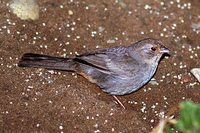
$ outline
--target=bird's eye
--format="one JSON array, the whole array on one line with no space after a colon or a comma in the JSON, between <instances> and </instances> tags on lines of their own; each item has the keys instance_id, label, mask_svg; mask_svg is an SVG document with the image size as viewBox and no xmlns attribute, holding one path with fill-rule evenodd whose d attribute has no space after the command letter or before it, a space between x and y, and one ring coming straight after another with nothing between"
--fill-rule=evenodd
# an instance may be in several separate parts
<instances>
[{"instance_id":1,"label":"bird's eye","mask_svg":"<svg viewBox=\"0 0 200 133\"><path fill-rule=\"evenodd\" d=\"M152 52L153 51L156 51L156 48L155 47L151 47Z\"/></svg>"}]
</instances>

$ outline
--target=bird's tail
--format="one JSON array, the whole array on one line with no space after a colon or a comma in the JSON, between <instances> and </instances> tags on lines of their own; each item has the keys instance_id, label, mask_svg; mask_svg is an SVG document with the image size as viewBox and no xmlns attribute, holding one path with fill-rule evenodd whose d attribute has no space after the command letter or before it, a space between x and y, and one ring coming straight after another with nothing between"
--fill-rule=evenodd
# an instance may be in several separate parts
<instances>
[{"instance_id":1,"label":"bird's tail","mask_svg":"<svg viewBox=\"0 0 200 133\"><path fill-rule=\"evenodd\" d=\"M76 63L72 60L74 59L66 58L58 57L54 57L46 55L36 54L31 53L27 53L23 55L18 64L19 67L29 67L44 68L48 69L63 70L75 71Z\"/></svg>"}]
</instances>

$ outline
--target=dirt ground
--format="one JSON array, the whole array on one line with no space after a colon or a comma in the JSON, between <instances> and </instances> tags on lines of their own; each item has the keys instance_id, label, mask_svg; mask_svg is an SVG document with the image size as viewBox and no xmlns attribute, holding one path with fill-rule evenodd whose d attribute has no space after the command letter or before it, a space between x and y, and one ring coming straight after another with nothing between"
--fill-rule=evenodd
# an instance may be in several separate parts
<instances>
[{"instance_id":1,"label":"dirt ground","mask_svg":"<svg viewBox=\"0 0 200 133\"><path fill-rule=\"evenodd\" d=\"M40 13L39 19L35 21L27 20L22 20L11 12L7 1L0 0L0 88L0 132L92 132L96 133L101 132L119 132L148 133L157 125L160 119L166 116L178 117L177 108L180 101L191 100L200 104L200 85L190 72L192 68L200 67L200 0L156 0L152 1L146 0L100 0L96 1L88 0L59 0L56 2L53 0L45 0L39 1ZM147 37L151 37L159 39L172 51L170 57L162 59L153 80L138 91L129 95L118 97L126 107L125 110L119 106L111 96L101 91L99 87L89 82L81 76L69 72L30 68L19 68L17 64L21 56L26 52L40 53L57 56L70 57L99 48L105 48L123 45L128 45L139 40Z\"/></svg>"}]
</instances>

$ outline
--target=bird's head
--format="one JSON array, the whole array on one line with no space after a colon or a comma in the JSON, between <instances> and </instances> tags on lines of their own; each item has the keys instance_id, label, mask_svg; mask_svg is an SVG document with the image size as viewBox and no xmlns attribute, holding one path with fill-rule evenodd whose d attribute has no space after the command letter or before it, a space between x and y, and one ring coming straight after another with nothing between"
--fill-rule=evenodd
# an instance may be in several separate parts
<instances>
[{"instance_id":1,"label":"bird's head","mask_svg":"<svg viewBox=\"0 0 200 133\"><path fill-rule=\"evenodd\" d=\"M162 55L167 53L167 54L171 51L163 45L161 41L160 41L156 39L148 38L146 39L145 39L135 43L133 46L133 48L134 48L136 52L137 50L136 54L132 55L136 57L136 58L140 58L143 61L148 64L157 64L162 56Z\"/></svg>"}]
</instances>

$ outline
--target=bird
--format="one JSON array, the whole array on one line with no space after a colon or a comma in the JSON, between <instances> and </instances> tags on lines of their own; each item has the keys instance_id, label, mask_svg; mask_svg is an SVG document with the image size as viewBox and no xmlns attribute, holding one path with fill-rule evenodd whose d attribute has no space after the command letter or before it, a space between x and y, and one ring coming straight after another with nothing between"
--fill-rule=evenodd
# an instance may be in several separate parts
<instances>
[{"instance_id":1,"label":"bird","mask_svg":"<svg viewBox=\"0 0 200 133\"><path fill-rule=\"evenodd\" d=\"M80 75L87 79L91 82L97 85L105 92L111 95L118 101L121 106L123 105L116 96L129 94L138 90L148 83L154 75L156 71L161 58L164 54L169 54L170 50L166 47L163 44L160 40L152 38L146 38L129 45L112 47L110 48L100 49L85 53L80 55L76 55L76 57L72 58L57 57L46 55L30 53L25 53L20 60L18 64L19 67L28 67L43 68L55 70L58 70L75 72Z\"/></svg>"}]
</instances>

